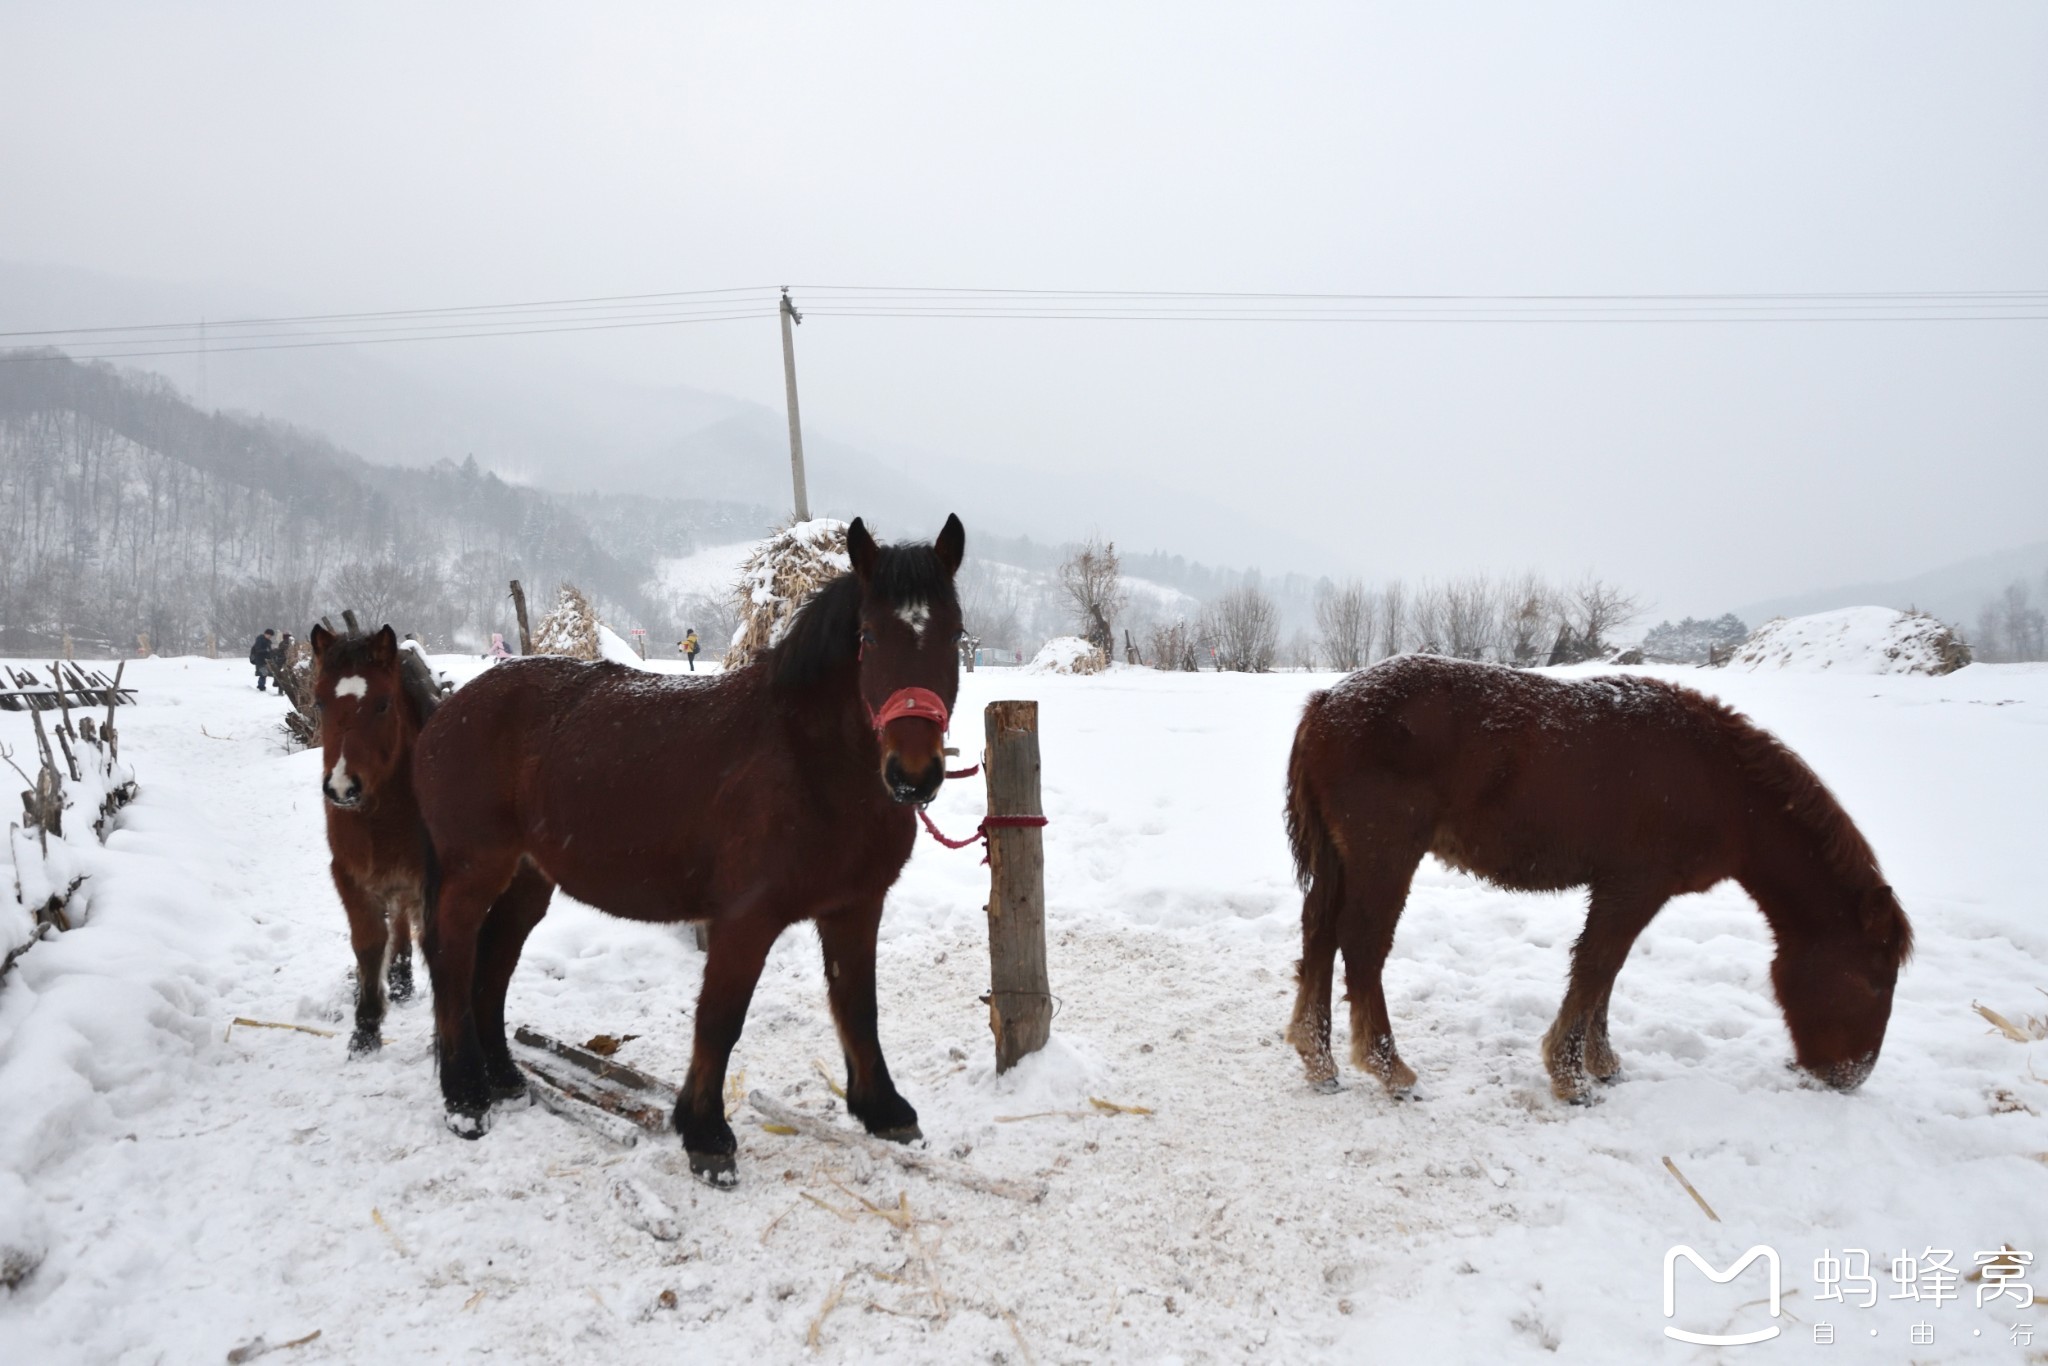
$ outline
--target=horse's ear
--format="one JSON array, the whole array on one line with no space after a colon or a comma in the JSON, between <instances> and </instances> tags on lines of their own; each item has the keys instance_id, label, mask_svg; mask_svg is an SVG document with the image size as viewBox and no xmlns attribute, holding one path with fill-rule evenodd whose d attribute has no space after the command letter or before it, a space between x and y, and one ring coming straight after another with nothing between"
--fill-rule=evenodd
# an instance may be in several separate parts
<instances>
[{"instance_id":1,"label":"horse's ear","mask_svg":"<svg viewBox=\"0 0 2048 1366\"><path fill-rule=\"evenodd\" d=\"M956 573L964 558L965 531L963 525L956 514L950 514L935 543L935 549L942 564L950 575Z\"/></svg>"},{"instance_id":2,"label":"horse's ear","mask_svg":"<svg viewBox=\"0 0 2048 1366\"><path fill-rule=\"evenodd\" d=\"M370 645L370 657L373 663L380 665L388 665L396 659L398 651L398 641L393 627L387 624L372 638Z\"/></svg>"},{"instance_id":3,"label":"horse's ear","mask_svg":"<svg viewBox=\"0 0 2048 1366\"><path fill-rule=\"evenodd\" d=\"M849 527L847 540L849 557L853 571L863 584L869 580L879 555L879 546L866 528L862 519L857 516Z\"/></svg>"},{"instance_id":4,"label":"horse's ear","mask_svg":"<svg viewBox=\"0 0 2048 1366\"><path fill-rule=\"evenodd\" d=\"M309 644L316 661L324 655L333 642L333 634L321 624L315 623L309 634Z\"/></svg>"}]
</instances>

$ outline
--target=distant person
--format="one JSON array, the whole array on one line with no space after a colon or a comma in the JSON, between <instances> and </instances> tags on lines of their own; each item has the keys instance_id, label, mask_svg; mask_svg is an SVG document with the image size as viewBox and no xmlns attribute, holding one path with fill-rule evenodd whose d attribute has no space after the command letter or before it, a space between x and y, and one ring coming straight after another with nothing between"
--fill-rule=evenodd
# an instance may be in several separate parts
<instances>
[{"instance_id":1,"label":"distant person","mask_svg":"<svg viewBox=\"0 0 2048 1366\"><path fill-rule=\"evenodd\" d=\"M295 638L291 632L283 632L272 646L270 672L273 678L279 681L279 691L283 691L283 681L290 659L290 652L295 642Z\"/></svg>"},{"instance_id":2,"label":"distant person","mask_svg":"<svg viewBox=\"0 0 2048 1366\"><path fill-rule=\"evenodd\" d=\"M491 636L490 648L484 657L494 662L498 660L508 659L512 657L511 653L507 647L502 633L493 632Z\"/></svg>"},{"instance_id":3,"label":"distant person","mask_svg":"<svg viewBox=\"0 0 2048 1366\"><path fill-rule=\"evenodd\" d=\"M257 691L266 691L272 656L272 648L279 634L275 628L268 628L256 637L251 647L248 658L255 671Z\"/></svg>"},{"instance_id":4,"label":"distant person","mask_svg":"<svg viewBox=\"0 0 2048 1366\"><path fill-rule=\"evenodd\" d=\"M698 637L693 628L687 628L684 640L679 643L679 647L689 663L690 670L694 673L694 662L700 648L700 643Z\"/></svg>"}]
</instances>

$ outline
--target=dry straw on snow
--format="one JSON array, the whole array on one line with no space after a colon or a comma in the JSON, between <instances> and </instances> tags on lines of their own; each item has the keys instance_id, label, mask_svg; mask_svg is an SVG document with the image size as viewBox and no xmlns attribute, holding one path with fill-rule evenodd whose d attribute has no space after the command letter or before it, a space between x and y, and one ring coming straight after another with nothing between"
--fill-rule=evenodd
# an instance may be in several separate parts
<instances>
[{"instance_id":1,"label":"dry straw on snow","mask_svg":"<svg viewBox=\"0 0 2048 1366\"><path fill-rule=\"evenodd\" d=\"M536 654L553 654L586 661L599 659L600 655L596 613L587 597L573 585L565 583L561 587L556 606L543 619L533 634L533 649Z\"/></svg>"},{"instance_id":2,"label":"dry straw on snow","mask_svg":"<svg viewBox=\"0 0 2048 1366\"><path fill-rule=\"evenodd\" d=\"M1026 668L1025 672L1087 675L1103 672L1109 667L1109 660L1102 650L1087 640L1074 636L1063 636L1048 640Z\"/></svg>"},{"instance_id":3,"label":"dry straw on snow","mask_svg":"<svg viewBox=\"0 0 2048 1366\"><path fill-rule=\"evenodd\" d=\"M847 547L848 523L822 518L793 524L756 546L745 562L734 594L738 625L723 664L727 670L744 667L762 651L780 640L797 608L827 582L850 569Z\"/></svg>"}]
</instances>

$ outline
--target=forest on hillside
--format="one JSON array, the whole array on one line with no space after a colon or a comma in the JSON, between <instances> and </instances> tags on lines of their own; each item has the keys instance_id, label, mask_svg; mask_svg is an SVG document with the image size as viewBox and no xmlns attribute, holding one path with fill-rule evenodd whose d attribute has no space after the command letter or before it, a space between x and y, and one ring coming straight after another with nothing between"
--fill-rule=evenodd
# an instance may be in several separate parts
<instances>
[{"instance_id":1,"label":"forest on hillside","mask_svg":"<svg viewBox=\"0 0 2048 1366\"><path fill-rule=\"evenodd\" d=\"M562 582L575 582L614 620L647 627L655 639L677 632L682 609L653 586L655 560L762 531L767 510L707 500L565 497L507 483L470 460L414 470L373 465L308 432L257 417L199 410L162 378L71 360L55 352L0 352L0 652L128 654L143 637L156 652L238 649L265 626L301 633L317 617L353 607L365 621L387 621L441 648L480 648L494 631L512 630L507 584L516 577L544 605Z\"/></svg>"}]
</instances>

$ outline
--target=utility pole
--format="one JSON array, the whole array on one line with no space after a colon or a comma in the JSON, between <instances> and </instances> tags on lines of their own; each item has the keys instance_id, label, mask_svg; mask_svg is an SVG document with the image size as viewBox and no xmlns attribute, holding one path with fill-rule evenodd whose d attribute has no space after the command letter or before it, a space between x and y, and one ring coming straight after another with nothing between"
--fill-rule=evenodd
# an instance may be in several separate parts
<instances>
[{"instance_id":1,"label":"utility pole","mask_svg":"<svg viewBox=\"0 0 2048 1366\"><path fill-rule=\"evenodd\" d=\"M796 519L801 522L810 520L808 507L793 345L793 324L801 324L801 314L792 303L786 285L781 294L780 315Z\"/></svg>"}]
</instances>

